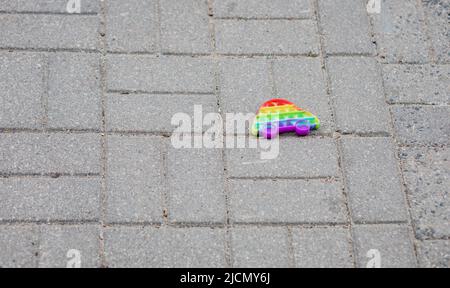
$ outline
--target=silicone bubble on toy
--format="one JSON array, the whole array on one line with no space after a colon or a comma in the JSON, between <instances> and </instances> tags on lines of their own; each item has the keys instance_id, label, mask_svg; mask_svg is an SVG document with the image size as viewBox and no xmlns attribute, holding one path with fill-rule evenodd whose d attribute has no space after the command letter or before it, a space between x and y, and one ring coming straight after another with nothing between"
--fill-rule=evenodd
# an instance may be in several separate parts
<instances>
[{"instance_id":1,"label":"silicone bubble on toy","mask_svg":"<svg viewBox=\"0 0 450 288\"><path fill-rule=\"evenodd\" d=\"M320 122L318 118L311 113L296 106L291 102L284 99L273 99L264 103L259 109L255 119L251 128L251 134L258 137L263 137L269 139L275 138L280 134L294 132L299 136L308 136L312 130L316 130L320 128Z\"/></svg>"}]
</instances>

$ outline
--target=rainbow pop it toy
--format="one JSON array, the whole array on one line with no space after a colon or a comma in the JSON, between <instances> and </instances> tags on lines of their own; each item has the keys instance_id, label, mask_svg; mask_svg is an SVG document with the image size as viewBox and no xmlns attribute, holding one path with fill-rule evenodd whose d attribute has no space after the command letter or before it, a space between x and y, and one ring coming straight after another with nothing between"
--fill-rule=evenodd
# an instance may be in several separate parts
<instances>
[{"instance_id":1,"label":"rainbow pop it toy","mask_svg":"<svg viewBox=\"0 0 450 288\"><path fill-rule=\"evenodd\" d=\"M255 136L262 136L268 139L271 139L282 133L293 132L300 136L307 136L311 130L316 130L320 128L320 121L315 115L296 106L291 102L284 99L273 99L264 103L259 109L254 122L251 128L251 134Z\"/></svg>"}]
</instances>

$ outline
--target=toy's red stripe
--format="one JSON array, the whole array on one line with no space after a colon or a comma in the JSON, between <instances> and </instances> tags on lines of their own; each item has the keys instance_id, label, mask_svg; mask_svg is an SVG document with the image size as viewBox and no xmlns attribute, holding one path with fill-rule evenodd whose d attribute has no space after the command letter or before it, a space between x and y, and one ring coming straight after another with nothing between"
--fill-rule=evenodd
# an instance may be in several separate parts
<instances>
[{"instance_id":1,"label":"toy's red stripe","mask_svg":"<svg viewBox=\"0 0 450 288\"><path fill-rule=\"evenodd\" d=\"M264 103L261 107L261 108L264 107L283 106L281 105L293 105L293 103L284 99L273 99Z\"/></svg>"}]
</instances>

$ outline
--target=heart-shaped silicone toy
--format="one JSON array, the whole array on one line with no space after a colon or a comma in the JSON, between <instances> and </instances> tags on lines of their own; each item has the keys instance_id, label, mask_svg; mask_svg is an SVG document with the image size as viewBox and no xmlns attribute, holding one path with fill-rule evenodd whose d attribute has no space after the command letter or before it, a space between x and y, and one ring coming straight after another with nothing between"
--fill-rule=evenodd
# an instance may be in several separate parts
<instances>
[{"instance_id":1,"label":"heart-shaped silicone toy","mask_svg":"<svg viewBox=\"0 0 450 288\"><path fill-rule=\"evenodd\" d=\"M259 109L255 119L251 128L251 134L255 136L260 136L271 139L282 133L294 132L300 136L308 136L311 130L316 130L320 128L320 122L318 118L311 113L296 106L291 102L284 99L273 99L264 103Z\"/></svg>"}]
</instances>

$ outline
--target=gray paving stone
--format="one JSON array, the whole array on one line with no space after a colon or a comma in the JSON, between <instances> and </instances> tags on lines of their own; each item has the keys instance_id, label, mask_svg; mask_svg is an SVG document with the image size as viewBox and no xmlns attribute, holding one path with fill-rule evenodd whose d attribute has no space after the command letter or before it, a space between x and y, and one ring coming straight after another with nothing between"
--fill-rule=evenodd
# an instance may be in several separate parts
<instances>
[{"instance_id":1,"label":"gray paving stone","mask_svg":"<svg viewBox=\"0 0 450 288\"><path fill-rule=\"evenodd\" d=\"M41 128L44 115L43 106L41 101L45 93L44 77L45 65L45 60L42 55L31 53L10 53L0 53L0 128Z\"/></svg>"},{"instance_id":2,"label":"gray paving stone","mask_svg":"<svg viewBox=\"0 0 450 288\"><path fill-rule=\"evenodd\" d=\"M221 18L232 18L230 17L251 19L258 18L273 18L277 19L284 18L289 19L296 18L306 19L311 17L313 13L313 4L311 0L248 0L244 1L234 0L222 0L220 1L214 1L214 16Z\"/></svg>"},{"instance_id":3,"label":"gray paving stone","mask_svg":"<svg viewBox=\"0 0 450 288\"><path fill-rule=\"evenodd\" d=\"M382 80L377 62L373 58L359 57L333 57L329 59L329 69L331 81L332 95L336 113L336 124L339 131L346 133L389 133L390 118L382 87Z\"/></svg>"},{"instance_id":4,"label":"gray paving stone","mask_svg":"<svg viewBox=\"0 0 450 288\"><path fill-rule=\"evenodd\" d=\"M216 222L224 222L226 214L223 173L222 149L174 149L169 142L168 157L168 172L167 179L168 183L169 213L169 219L174 222L201 222L205 223Z\"/></svg>"},{"instance_id":5,"label":"gray paving stone","mask_svg":"<svg viewBox=\"0 0 450 288\"><path fill-rule=\"evenodd\" d=\"M101 144L99 135L90 133L76 134L53 133L49 134L27 133L13 133L11 134L0 134L0 145L3 151L0 155L0 173L5 174L54 174L93 174L100 173Z\"/></svg>"},{"instance_id":6,"label":"gray paving stone","mask_svg":"<svg viewBox=\"0 0 450 288\"><path fill-rule=\"evenodd\" d=\"M372 258L369 258L367 253L374 248L379 251L381 258L381 268L413 268L417 266L416 260L414 255L414 251L408 231L408 227L397 225L369 225L367 226L353 226L354 243L356 251L357 267L360 268L365 268Z\"/></svg>"},{"instance_id":7,"label":"gray paving stone","mask_svg":"<svg viewBox=\"0 0 450 288\"><path fill-rule=\"evenodd\" d=\"M0 0L0 12L35 12L64 13L69 13L67 8L68 6L69 0L36 0L32 1L26 0ZM99 13L100 9L100 0L81 0L80 11L82 13Z\"/></svg>"},{"instance_id":8,"label":"gray paving stone","mask_svg":"<svg viewBox=\"0 0 450 288\"><path fill-rule=\"evenodd\" d=\"M177 113L185 113L193 117L195 105L201 105L203 115L213 112L217 112L217 98L213 95L166 95L136 94L125 95L119 94L108 94L108 101L107 124L109 130L118 131L135 131L158 132L171 132L178 127L171 124L172 117Z\"/></svg>"},{"instance_id":9,"label":"gray paving stone","mask_svg":"<svg viewBox=\"0 0 450 288\"><path fill-rule=\"evenodd\" d=\"M105 249L107 261L110 267L155 267L212 268L225 267L226 263L225 258L225 232L223 229L199 228L151 228L117 227L115 228L108 228L105 232Z\"/></svg>"},{"instance_id":10,"label":"gray paving stone","mask_svg":"<svg viewBox=\"0 0 450 288\"><path fill-rule=\"evenodd\" d=\"M286 268L290 266L288 252L289 248L288 239L288 232L286 228L276 227L244 227L240 228L232 228L231 233L232 240L231 240L233 264L231 265L235 268Z\"/></svg>"},{"instance_id":11,"label":"gray paving stone","mask_svg":"<svg viewBox=\"0 0 450 288\"><path fill-rule=\"evenodd\" d=\"M37 264L38 248L38 229L32 226L0 226L0 248L2 252L0 255L0 268L36 268Z\"/></svg>"},{"instance_id":12,"label":"gray paving stone","mask_svg":"<svg viewBox=\"0 0 450 288\"><path fill-rule=\"evenodd\" d=\"M381 5L381 13L377 14L375 13L371 14L379 55L389 63L424 63L428 61L428 54L427 39L424 27L423 16L419 9L417 9L417 1L413 0L397 1L382 0Z\"/></svg>"},{"instance_id":13,"label":"gray paving stone","mask_svg":"<svg viewBox=\"0 0 450 288\"><path fill-rule=\"evenodd\" d=\"M53 128L92 129L100 129L101 123L100 74L100 59L98 54L58 53L56 54L50 54L49 60L48 109L48 127Z\"/></svg>"},{"instance_id":14,"label":"gray paving stone","mask_svg":"<svg viewBox=\"0 0 450 288\"><path fill-rule=\"evenodd\" d=\"M436 55L436 60L440 63L450 63L450 52L448 48L450 45L450 37L448 26L448 14L450 9L448 0L425 0L421 2L425 5L424 6L425 14L427 18L428 26L428 31L432 40L430 41Z\"/></svg>"},{"instance_id":15,"label":"gray paving stone","mask_svg":"<svg viewBox=\"0 0 450 288\"><path fill-rule=\"evenodd\" d=\"M306 58L302 59L296 59L276 60L274 63L274 76L277 96L283 98L287 99L293 102L298 106L309 111L315 115L320 119L321 123L320 131L329 133L333 131L333 122L331 108L329 104L330 100L326 91L326 80L322 68L321 63L319 59Z\"/></svg>"},{"instance_id":16,"label":"gray paving stone","mask_svg":"<svg viewBox=\"0 0 450 288\"><path fill-rule=\"evenodd\" d=\"M351 254L352 248L349 241L350 235L348 230L344 228L332 227L328 228L313 228L309 229L301 228L294 228L292 232L294 252L296 267L301 268L349 268L353 267L353 263Z\"/></svg>"},{"instance_id":17,"label":"gray paving stone","mask_svg":"<svg viewBox=\"0 0 450 288\"><path fill-rule=\"evenodd\" d=\"M0 220L40 221L55 220L65 221L72 220L93 220L98 219L100 203L99 198L101 190L101 180L98 178L76 178L62 177L57 179L45 178L10 178L0 179Z\"/></svg>"},{"instance_id":18,"label":"gray paving stone","mask_svg":"<svg viewBox=\"0 0 450 288\"><path fill-rule=\"evenodd\" d=\"M325 49L327 54L373 54L375 46L372 42L369 19L366 9L366 5L367 1L361 0L341 0L338 5L335 0L319 0L319 6L320 20L325 42Z\"/></svg>"},{"instance_id":19,"label":"gray paving stone","mask_svg":"<svg viewBox=\"0 0 450 288\"><path fill-rule=\"evenodd\" d=\"M391 108L395 119L394 124L397 138L401 143L413 145L414 144L450 144L450 107L432 106L395 106Z\"/></svg>"},{"instance_id":20,"label":"gray paving stone","mask_svg":"<svg viewBox=\"0 0 450 288\"><path fill-rule=\"evenodd\" d=\"M158 1L136 0L123 1L119 0L108 0L107 5L106 34L109 51L118 52L155 52L159 50L159 45Z\"/></svg>"},{"instance_id":21,"label":"gray paving stone","mask_svg":"<svg viewBox=\"0 0 450 288\"><path fill-rule=\"evenodd\" d=\"M202 267L213 268L226 267L225 250L225 229L209 228L204 228L167 229L161 242L165 242L164 245L165 258L163 263L165 267Z\"/></svg>"},{"instance_id":22,"label":"gray paving stone","mask_svg":"<svg viewBox=\"0 0 450 288\"><path fill-rule=\"evenodd\" d=\"M337 157L337 149L334 141L329 138L299 138L295 137L281 137L279 143L279 155L276 159L270 160L261 160L261 154L262 148L254 149L250 148L230 149L226 151L228 166L228 172L231 177L330 177L337 176L338 172ZM275 144L271 149L263 150L275 153Z\"/></svg>"},{"instance_id":23,"label":"gray paving stone","mask_svg":"<svg viewBox=\"0 0 450 288\"><path fill-rule=\"evenodd\" d=\"M271 98L272 88L270 81L270 66L267 60L257 59L226 59L219 62L220 84L221 107L224 113L256 113L260 105Z\"/></svg>"},{"instance_id":24,"label":"gray paving stone","mask_svg":"<svg viewBox=\"0 0 450 288\"><path fill-rule=\"evenodd\" d=\"M108 267L113 268L122 268L126 267L131 268L154 267L164 267L164 260L163 241L161 241L162 232L158 231L161 229L146 227L113 227L111 228L106 228L104 232L105 250L105 256Z\"/></svg>"},{"instance_id":25,"label":"gray paving stone","mask_svg":"<svg viewBox=\"0 0 450 288\"><path fill-rule=\"evenodd\" d=\"M21 48L44 49L79 49L98 50L98 34L99 20L97 16L89 15L82 15L70 17L63 15L53 15L19 14L12 15L3 13L0 17L0 47L5 48Z\"/></svg>"},{"instance_id":26,"label":"gray paving stone","mask_svg":"<svg viewBox=\"0 0 450 288\"><path fill-rule=\"evenodd\" d=\"M402 148L400 155L402 162L403 172L408 190L408 194L410 198L412 217L415 223L416 233L416 238L423 239L430 239L450 237L450 190L447 188L450 187L450 148Z\"/></svg>"},{"instance_id":27,"label":"gray paving stone","mask_svg":"<svg viewBox=\"0 0 450 288\"><path fill-rule=\"evenodd\" d=\"M187 57L166 57L158 58L150 56L136 55L110 55L108 58L108 88L111 90L124 90L154 92L192 92L192 94L201 93L213 93L215 89L213 64L212 60Z\"/></svg>"},{"instance_id":28,"label":"gray paving stone","mask_svg":"<svg viewBox=\"0 0 450 288\"><path fill-rule=\"evenodd\" d=\"M233 149L227 150L228 169L231 177L332 177L337 175L337 164L336 147L334 141L328 138L302 139L295 137L285 137L280 140L278 157L272 160L265 160L261 159L261 152L264 151L276 152L276 144L272 144L271 149L265 150L261 148L256 149L250 148ZM300 151L296 156L292 157L291 150ZM266 142L266 140L260 140Z\"/></svg>"},{"instance_id":29,"label":"gray paving stone","mask_svg":"<svg viewBox=\"0 0 450 288\"><path fill-rule=\"evenodd\" d=\"M450 241L424 241L419 244L418 253L419 265L423 268L450 268Z\"/></svg>"},{"instance_id":30,"label":"gray paving stone","mask_svg":"<svg viewBox=\"0 0 450 288\"><path fill-rule=\"evenodd\" d=\"M448 92L450 85L450 65L384 65L383 70L384 84L387 97L391 103L408 103L431 104L443 104L450 103L450 93Z\"/></svg>"},{"instance_id":31,"label":"gray paving stone","mask_svg":"<svg viewBox=\"0 0 450 288\"><path fill-rule=\"evenodd\" d=\"M163 52L176 53L210 53L212 49L212 42L209 29L208 4L206 0L189 0L185 1L173 0L165 0L160 2L161 16L161 43Z\"/></svg>"},{"instance_id":32,"label":"gray paving stone","mask_svg":"<svg viewBox=\"0 0 450 288\"><path fill-rule=\"evenodd\" d=\"M246 223L261 222L277 223L281 222L288 223L347 223L345 201L339 182L328 182L323 180L232 180L228 183L231 210L230 217L233 222L241 222Z\"/></svg>"},{"instance_id":33,"label":"gray paving stone","mask_svg":"<svg viewBox=\"0 0 450 288\"><path fill-rule=\"evenodd\" d=\"M389 138L346 138L342 140L343 152L343 165L351 210L354 221L360 223L371 222L394 221L406 221L407 217L405 197L400 179L400 175L398 165L396 162L393 144Z\"/></svg>"},{"instance_id":34,"label":"gray paving stone","mask_svg":"<svg viewBox=\"0 0 450 288\"><path fill-rule=\"evenodd\" d=\"M78 260L78 259L73 258L79 256L81 268L95 268L100 266L99 256L100 244L99 236L100 228L92 225L78 225L76 226L44 226L41 228L40 247L40 251L39 268L62 268L71 267L72 262ZM73 255L71 250L77 250L78 255Z\"/></svg>"},{"instance_id":35,"label":"gray paving stone","mask_svg":"<svg viewBox=\"0 0 450 288\"><path fill-rule=\"evenodd\" d=\"M312 21L308 20L272 20L268 21L252 20L215 20L216 42L217 52L225 54L289 54L318 55L319 51L319 41L316 24Z\"/></svg>"},{"instance_id":36,"label":"gray paving stone","mask_svg":"<svg viewBox=\"0 0 450 288\"><path fill-rule=\"evenodd\" d=\"M108 188L107 203L107 221L112 222L162 222L162 179L163 175L162 152L162 141L160 137L148 136L108 136L108 157L107 184Z\"/></svg>"}]
</instances>

